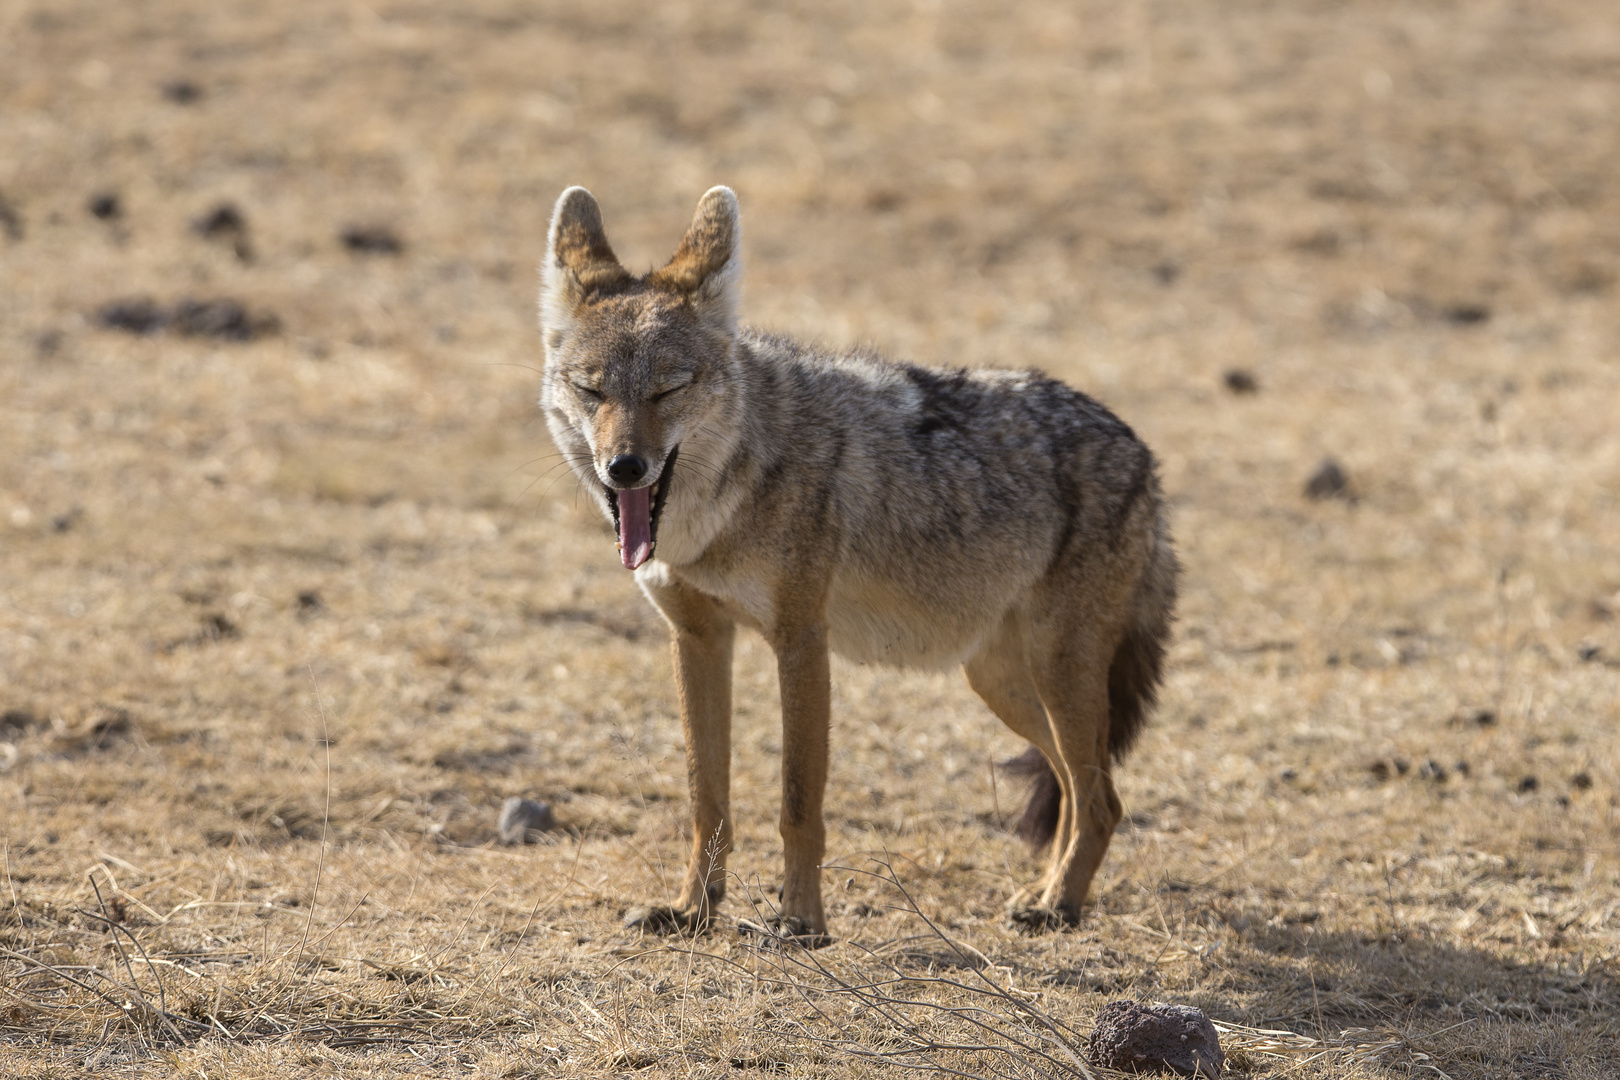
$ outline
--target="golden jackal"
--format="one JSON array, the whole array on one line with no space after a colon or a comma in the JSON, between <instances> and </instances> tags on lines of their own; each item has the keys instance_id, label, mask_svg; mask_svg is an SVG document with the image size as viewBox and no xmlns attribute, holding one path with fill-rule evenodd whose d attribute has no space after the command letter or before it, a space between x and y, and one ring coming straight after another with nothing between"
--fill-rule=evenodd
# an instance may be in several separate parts
<instances>
[{"instance_id":1,"label":"golden jackal","mask_svg":"<svg viewBox=\"0 0 1620 1080\"><path fill-rule=\"evenodd\" d=\"M781 831L786 862L777 933L825 939L819 872L824 853L823 796L828 771L830 650L857 661L927 667L961 663L971 685L1002 721L1037 747L1049 766L1026 814L1025 836L1052 845L1045 875L1013 901L1013 920L1031 929L1073 922L1122 813L1109 768L1129 747L1156 695L1178 574L1152 454L1126 425L1083 393L1032 371L930 369L856 352L833 355L738 325L740 221L735 194L720 186L703 195L689 230L668 265L639 277L622 268L607 240L596 199L577 186L564 191L553 212L542 284L541 319L546 355L542 403L553 438L616 528L620 558L672 628L675 676L689 767L693 846L682 892L672 903L633 910L630 924L657 931L701 926L722 897L733 824L729 803L731 660L736 624L762 632L777 657L783 726Z\"/></svg>"}]
</instances>

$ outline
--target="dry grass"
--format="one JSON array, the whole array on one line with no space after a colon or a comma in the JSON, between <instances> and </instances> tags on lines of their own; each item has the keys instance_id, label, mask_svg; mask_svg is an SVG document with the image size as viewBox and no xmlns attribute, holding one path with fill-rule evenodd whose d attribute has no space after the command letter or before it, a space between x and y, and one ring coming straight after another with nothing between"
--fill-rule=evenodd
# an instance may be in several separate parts
<instances>
[{"instance_id":1,"label":"dry grass","mask_svg":"<svg viewBox=\"0 0 1620 1080\"><path fill-rule=\"evenodd\" d=\"M189 1077L888 1074L870 1055L982 1036L967 1009L988 1009L1003 1040L1075 1031L1118 996L1194 1003L1222 1024L1240 1076L1611 1078L1620 1002L1620 499L1620 187L1620 26L1606 4L1150 3L683 4L103 3L0 3L0 949L0 1074ZM1120 779L1128 814L1082 929L1030 940L1002 926L1002 901L1037 869L1001 826L1019 798L989 767L1018 748L955 677L838 667L830 822L832 949L809 957L760 952L729 923L693 943L638 941L618 927L623 908L669 892L683 851L684 769L662 635L534 421L533 270L552 198L572 181L593 187L631 261L663 258L706 185L730 182L744 199L752 321L840 345L862 339L916 360L1042 366L1111 402L1161 454L1188 578L1164 708ZM775 694L767 649L752 639L739 647L736 743L740 881L768 898L777 873ZM145 293L161 304L228 297L280 326L249 341L100 329L101 305ZM553 800L568 831L520 851L493 846L495 810L513 793ZM1307 501L1304 481L1327 454L1344 463L1352 498ZM1039 1059L929 1050L943 1067L1040 1071ZM351 252L338 238L350 226L394 229L401 254ZM240 207L246 231L190 228L222 200ZM1228 393L1226 369L1252 371L1259 393ZM867 870L890 864L915 907ZM101 220L86 205L106 191L122 211Z\"/></svg>"}]
</instances>

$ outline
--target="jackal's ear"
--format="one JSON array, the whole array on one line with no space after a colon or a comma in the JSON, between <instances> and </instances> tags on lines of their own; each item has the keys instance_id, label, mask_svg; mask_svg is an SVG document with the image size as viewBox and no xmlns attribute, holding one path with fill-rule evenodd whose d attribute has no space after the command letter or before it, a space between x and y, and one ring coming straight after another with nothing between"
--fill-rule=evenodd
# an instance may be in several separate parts
<instances>
[{"instance_id":1,"label":"jackal's ear","mask_svg":"<svg viewBox=\"0 0 1620 1080\"><path fill-rule=\"evenodd\" d=\"M565 331L572 323L575 311L594 291L626 281L632 276L620 264L607 239L597 201L584 187L574 186L564 191L556 203L550 223L547 255L542 270L541 321L550 345L552 335Z\"/></svg>"},{"instance_id":2,"label":"jackal's ear","mask_svg":"<svg viewBox=\"0 0 1620 1080\"><path fill-rule=\"evenodd\" d=\"M692 224L669 263L651 275L650 283L689 297L703 319L728 334L735 329L741 270L740 255L741 227L738 200L729 187L715 186L700 199Z\"/></svg>"}]
</instances>

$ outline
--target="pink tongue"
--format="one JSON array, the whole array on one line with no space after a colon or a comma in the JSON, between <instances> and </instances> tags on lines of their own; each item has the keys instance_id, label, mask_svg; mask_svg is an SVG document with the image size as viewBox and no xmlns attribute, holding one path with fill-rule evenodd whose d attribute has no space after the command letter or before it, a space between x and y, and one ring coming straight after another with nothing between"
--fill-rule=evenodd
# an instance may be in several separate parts
<instances>
[{"instance_id":1,"label":"pink tongue","mask_svg":"<svg viewBox=\"0 0 1620 1080\"><path fill-rule=\"evenodd\" d=\"M618 491L617 497L619 516L619 543L622 563L627 568L634 570L644 563L651 555L650 503L651 499L651 487L644 487L639 489Z\"/></svg>"}]
</instances>

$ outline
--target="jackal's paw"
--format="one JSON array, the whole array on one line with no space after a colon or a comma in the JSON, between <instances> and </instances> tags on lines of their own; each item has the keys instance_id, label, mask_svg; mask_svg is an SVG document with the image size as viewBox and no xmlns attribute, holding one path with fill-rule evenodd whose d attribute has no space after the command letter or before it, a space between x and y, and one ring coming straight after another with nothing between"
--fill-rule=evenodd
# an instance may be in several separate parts
<instances>
[{"instance_id":1,"label":"jackal's paw","mask_svg":"<svg viewBox=\"0 0 1620 1080\"><path fill-rule=\"evenodd\" d=\"M653 934L694 933L705 929L709 923L709 916L699 910L677 908L670 905L647 905L633 908L626 912L623 923L627 928Z\"/></svg>"},{"instance_id":2,"label":"jackal's paw","mask_svg":"<svg viewBox=\"0 0 1620 1080\"><path fill-rule=\"evenodd\" d=\"M1069 904L1061 903L1055 907L1029 906L1017 906L1009 910L1009 924L1015 929L1025 934L1032 935L1069 928L1079 924L1079 908Z\"/></svg>"},{"instance_id":3,"label":"jackal's paw","mask_svg":"<svg viewBox=\"0 0 1620 1080\"><path fill-rule=\"evenodd\" d=\"M762 923L739 919L737 926L742 933L761 937L772 944L793 945L808 949L819 949L832 944L834 939L823 930L816 930L805 920L791 916L769 918Z\"/></svg>"}]
</instances>

